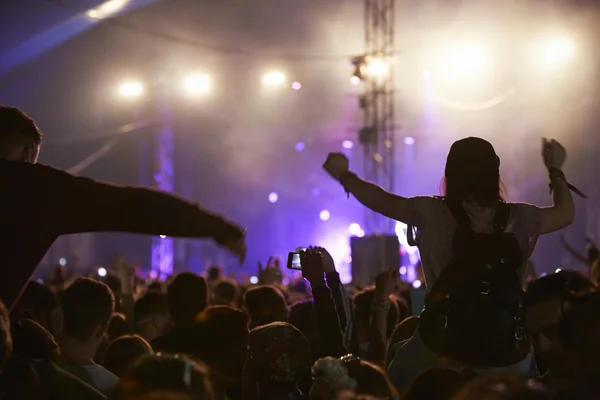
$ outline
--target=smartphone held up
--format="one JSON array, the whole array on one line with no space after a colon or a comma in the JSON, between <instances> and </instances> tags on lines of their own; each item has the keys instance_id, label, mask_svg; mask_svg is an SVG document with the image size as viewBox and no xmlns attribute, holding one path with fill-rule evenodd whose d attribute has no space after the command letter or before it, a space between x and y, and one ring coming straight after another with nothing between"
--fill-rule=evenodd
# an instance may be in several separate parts
<instances>
[{"instance_id":1,"label":"smartphone held up","mask_svg":"<svg viewBox=\"0 0 600 400\"><path fill-rule=\"evenodd\" d=\"M288 257L287 268L293 270L302 270L302 268L300 258L300 252L305 251L308 249L304 247L299 247L293 252L289 252Z\"/></svg>"}]
</instances>

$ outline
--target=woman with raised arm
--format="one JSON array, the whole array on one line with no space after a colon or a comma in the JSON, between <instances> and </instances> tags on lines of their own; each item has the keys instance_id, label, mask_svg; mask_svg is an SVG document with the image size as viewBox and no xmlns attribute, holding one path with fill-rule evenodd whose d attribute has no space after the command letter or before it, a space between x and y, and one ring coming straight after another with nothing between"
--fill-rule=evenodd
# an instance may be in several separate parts
<instances>
[{"instance_id":1,"label":"woman with raised arm","mask_svg":"<svg viewBox=\"0 0 600 400\"><path fill-rule=\"evenodd\" d=\"M557 231L571 224L574 218L574 203L562 168L566 158L566 151L557 141L544 139L542 149L543 161L548 170L553 196L553 206L544 208L522 203L506 203L502 197L499 169L500 161L492 145L483 139L471 137L454 142L448 155L444 180L444 197L401 197L360 178L349 170L349 160L341 153L330 153L323 168L363 205L385 216L418 228L417 243L420 251L428 293L419 328L413 337L399 349L389 368L391 377L397 387L403 390L423 368L438 366L468 367L486 372L502 369L526 374L533 365L529 342L524 332L521 302L521 282L524 266L533 251L539 235Z\"/></svg>"}]
</instances>

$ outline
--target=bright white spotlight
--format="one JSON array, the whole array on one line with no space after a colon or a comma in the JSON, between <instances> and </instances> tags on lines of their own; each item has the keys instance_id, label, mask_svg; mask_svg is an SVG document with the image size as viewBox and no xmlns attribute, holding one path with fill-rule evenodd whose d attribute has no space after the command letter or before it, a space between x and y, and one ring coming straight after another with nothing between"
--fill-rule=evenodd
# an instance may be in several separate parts
<instances>
[{"instance_id":1,"label":"bright white spotlight","mask_svg":"<svg viewBox=\"0 0 600 400\"><path fill-rule=\"evenodd\" d=\"M120 90L121 95L125 97L136 97L140 96L143 92L143 85L139 82L126 82L121 85Z\"/></svg>"},{"instance_id":2,"label":"bright white spotlight","mask_svg":"<svg viewBox=\"0 0 600 400\"><path fill-rule=\"evenodd\" d=\"M254 276L251 276L250 279L250 283L253 284L257 284L258 282L258 277Z\"/></svg>"},{"instance_id":3,"label":"bright white spotlight","mask_svg":"<svg viewBox=\"0 0 600 400\"><path fill-rule=\"evenodd\" d=\"M107 274L107 270L105 268L101 267L99 268L98 268L97 272L100 277L105 277Z\"/></svg>"},{"instance_id":4,"label":"bright white spotlight","mask_svg":"<svg viewBox=\"0 0 600 400\"><path fill-rule=\"evenodd\" d=\"M403 267L400 267L399 271L400 275L406 275L407 273L408 272L406 267L405 266L401 266Z\"/></svg>"},{"instance_id":5,"label":"bright white spotlight","mask_svg":"<svg viewBox=\"0 0 600 400\"><path fill-rule=\"evenodd\" d=\"M414 145L415 143L415 139L412 137L405 137L404 139L404 143L407 145Z\"/></svg>"},{"instance_id":6,"label":"bright white spotlight","mask_svg":"<svg viewBox=\"0 0 600 400\"><path fill-rule=\"evenodd\" d=\"M278 201L279 197L277 193L275 192L271 192L268 197L269 202L274 204L275 203Z\"/></svg>"},{"instance_id":7,"label":"bright white spotlight","mask_svg":"<svg viewBox=\"0 0 600 400\"><path fill-rule=\"evenodd\" d=\"M380 78L388 74L389 70L389 63L384 59L380 57L373 57L368 60L366 66L366 74L371 77L376 78Z\"/></svg>"},{"instance_id":8,"label":"bright white spotlight","mask_svg":"<svg viewBox=\"0 0 600 400\"><path fill-rule=\"evenodd\" d=\"M272 71L265 74L262 79L262 84L265 86L279 86L283 84L284 84L286 79L284 74L280 72L274 71Z\"/></svg>"},{"instance_id":9,"label":"bright white spotlight","mask_svg":"<svg viewBox=\"0 0 600 400\"><path fill-rule=\"evenodd\" d=\"M453 78L460 77L469 77L481 75L485 71L489 61L488 53L483 46L472 44L464 44L450 49L446 55L446 59L444 60L449 72Z\"/></svg>"},{"instance_id":10,"label":"bright white spotlight","mask_svg":"<svg viewBox=\"0 0 600 400\"><path fill-rule=\"evenodd\" d=\"M357 223L352 223L349 228L349 232L354 236L358 236L361 232L362 230L359 224Z\"/></svg>"},{"instance_id":11,"label":"bright white spotlight","mask_svg":"<svg viewBox=\"0 0 600 400\"><path fill-rule=\"evenodd\" d=\"M354 143L353 142L349 140L346 140L342 142L342 147L345 149L352 149L354 147Z\"/></svg>"},{"instance_id":12,"label":"bright white spotlight","mask_svg":"<svg viewBox=\"0 0 600 400\"><path fill-rule=\"evenodd\" d=\"M322 210L319 215L320 219L323 221L328 221L330 218L330 212L327 210Z\"/></svg>"},{"instance_id":13,"label":"bright white spotlight","mask_svg":"<svg viewBox=\"0 0 600 400\"><path fill-rule=\"evenodd\" d=\"M164 235L160 235L158 236L162 239L164 239L168 236Z\"/></svg>"},{"instance_id":14,"label":"bright white spotlight","mask_svg":"<svg viewBox=\"0 0 600 400\"><path fill-rule=\"evenodd\" d=\"M293 90L297 91L301 89L302 87L301 83L299 82L293 82L291 86Z\"/></svg>"},{"instance_id":15,"label":"bright white spotlight","mask_svg":"<svg viewBox=\"0 0 600 400\"><path fill-rule=\"evenodd\" d=\"M303 151L305 149L306 145L305 143L300 141L301 142L297 142L295 146L295 150L299 152Z\"/></svg>"},{"instance_id":16,"label":"bright white spotlight","mask_svg":"<svg viewBox=\"0 0 600 400\"><path fill-rule=\"evenodd\" d=\"M350 79L351 84L355 86L359 84L360 84L360 78L357 76L352 76Z\"/></svg>"},{"instance_id":17,"label":"bright white spotlight","mask_svg":"<svg viewBox=\"0 0 600 400\"><path fill-rule=\"evenodd\" d=\"M100 19L108 17L118 12L123 9L128 2L128 0L108 0L103 3L99 6L86 12L87 16L94 19Z\"/></svg>"},{"instance_id":18,"label":"bright white spotlight","mask_svg":"<svg viewBox=\"0 0 600 400\"><path fill-rule=\"evenodd\" d=\"M64 258L60 258L59 261L59 265L64 266L68 265L67 264L67 260Z\"/></svg>"},{"instance_id":19,"label":"bright white spotlight","mask_svg":"<svg viewBox=\"0 0 600 400\"><path fill-rule=\"evenodd\" d=\"M541 57L542 55L542 63L552 66L564 63L572 57L574 50L574 43L568 39L564 38L562 39L558 39L547 41L543 47Z\"/></svg>"},{"instance_id":20,"label":"bright white spotlight","mask_svg":"<svg viewBox=\"0 0 600 400\"><path fill-rule=\"evenodd\" d=\"M555 273L558 273L562 271L559 267L558 269L555 270Z\"/></svg>"},{"instance_id":21,"label":"bright white spotlight","mask_svg":"<svg viewBox=\"0 0 600 400\"><path fill-rule=\"evenodd\" d=\"M422 73L422 78L424 79L428 79L430 78L430 74L429 70L423 70Z\"/></svg>"},{"instance_id":22,"label":"bright white spotlight","mask_svg":"<svg viewBox=\"0 0 600 400\"><path fill-rule=\"evenodd\" d=\"M422 282L421 281L417 279L418 280L413 281L412 286L414 287L412 288L418 289L422 286Z\"/></svg>"},{"instance_id":23,"label":"bright white spotlight","mask_svg":"<svg viewBox=\"0 0 600 400\"><path fill-rule=\"evenodd\" d=\"M190 94L204 94L210 91L211 85L211 77L207 74L194 74L187 77L185 82L186 88Z\"/></svg>"}]
</instances>

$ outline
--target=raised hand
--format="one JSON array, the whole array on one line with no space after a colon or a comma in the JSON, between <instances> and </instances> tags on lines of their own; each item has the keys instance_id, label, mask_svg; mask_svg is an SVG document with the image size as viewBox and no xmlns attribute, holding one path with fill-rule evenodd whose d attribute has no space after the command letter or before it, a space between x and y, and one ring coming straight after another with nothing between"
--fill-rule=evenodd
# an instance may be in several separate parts
<instances>
[{"instance_id":1,"label":"raised hand","mask_svg":"<svg viewBox=\"0 0 600 400\"><path fill-rule=\"evenodd\" d=\"M313 248L310 248L305 251L300 251L300 259L303 277L310 283L311 287L324 286L325 284L325 280L324 273L325 275L323 257L319 251Z\"/></svg>"},{"instance_id":2,"label":"raised hand","mask_svg":"<svg viewBox=\"0 0 600 400\"><path fill-rule=\"evenodd\" d=\"M377 298L382 299L386 299L393 293L396 288L400 286L400 277L398 268L394 268L380 273L375 279L375 294Z\"/></svg>"},{"instance_id":3,"label":"raised hand","mask_svg":"<svg viewBox=\"0 0 600 400\"><path fill-rule=\"evenodd\" d=\"M323 261L324 271L325 273L336 272L334 260L333 259L329 252L324 248L320 247L314 247L314 249L320 252L322 256Z\"/></svg>"},{"instance_id":4,"label":"raised hand","mask_svg":"<svg viewBox=\"0 0 600 400\"><path fill-rule=\"evenodd\" d=\"M258 276L259 284L264 285L270 285L280 283L282 280L282 276L280 268L280 260L275 257L269 257L265 268L261 262L258 263Z\"/></svg>"},{"instance_id":5,"label":"raised hand","mask_svg":"<svg viewBox=\"0 0 600 400\"><path fill-rule=\"evenodd\" d=\"M552 139L542 138L542 154L544 163L547 169L562 169L566 159L567 155L566 149L556 140Z\"/></svg>"},{"instance_id":6,"label":"raised hand","mask_svg":"<svg viewBox=\"0 0 600 400\"><path fill-rule=\"evenodd\" d=\"M246 236L244 232L244 235L238 239L227 242L224 245L228 250L239 257L239 264L242 265L245 261L247 249L246 240Z\"/></svg>"},{"instance_id":7,"label":"raised hand","mask_svg":"<svg viewBox=\"0 0 600 400\"><path fill-rule=\"evenodd\" d=\"M329 153L328 157L322 167L336 180L340 180L342 174L349 170L349 161L347 157L342 153Z\"/></svg>"}]
</instances>

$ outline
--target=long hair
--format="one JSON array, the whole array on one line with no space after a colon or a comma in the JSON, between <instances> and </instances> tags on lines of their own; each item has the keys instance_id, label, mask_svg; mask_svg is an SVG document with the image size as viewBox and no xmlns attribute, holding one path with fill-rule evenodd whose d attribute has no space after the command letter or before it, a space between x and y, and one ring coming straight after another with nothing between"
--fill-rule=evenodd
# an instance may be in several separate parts
<instances>
[{"instance_id":1,"label":"long hair","mask_svg":"<svg viewBox=\"0 0 600 400\"><path fill-rule=\"evenodd\" d=\"M443 193L446 199L451 202L461 202L467 200L483 207L491 207L503 202L502 187L499 171L499 160L491 144L483 139L471 137L457 141L453 144L448 155L442 187Z\"/></svg>"}]
</instances>

